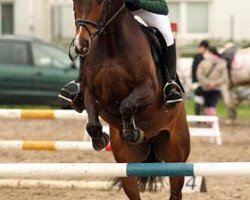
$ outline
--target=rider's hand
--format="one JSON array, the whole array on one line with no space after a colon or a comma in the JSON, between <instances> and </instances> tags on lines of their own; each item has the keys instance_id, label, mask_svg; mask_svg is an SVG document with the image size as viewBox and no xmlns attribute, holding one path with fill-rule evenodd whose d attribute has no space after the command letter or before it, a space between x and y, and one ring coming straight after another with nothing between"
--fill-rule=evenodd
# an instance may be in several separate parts
<instances>
[{"instance_id":1,"label":"rider's hand","mask_svg":"<svg viewBox=\"0 0 250 200\"><path fill-rule=\"evenodd\" d=\"M125 4L128 9L132 11L138 10L139 8L139 0L125 0Z\"/></svg>"}]
</instances>

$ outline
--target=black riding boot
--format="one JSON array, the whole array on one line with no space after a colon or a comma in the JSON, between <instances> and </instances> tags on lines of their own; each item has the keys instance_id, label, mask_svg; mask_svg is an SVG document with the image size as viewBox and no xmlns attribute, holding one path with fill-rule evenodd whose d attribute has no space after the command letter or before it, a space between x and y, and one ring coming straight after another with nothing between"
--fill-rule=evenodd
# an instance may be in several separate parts
<instances>
[{"instance_id":1,"label":"black riding boot","mask_svg":"<svg viewBox=\"0 0 250 200\"><path fill-rule=\"evenodd\" d=\"M83 93L81 89L80 83L82 79L81 74L82 76L83 68L83 62L81 59L80 67L79 78L78 76L77 80L74 80L68 83L61 89L60 89L58 97L70 103L73 109L75 109L77 112L82 113L85 108L84 105L84 98Z\"/></svg>"},{"instance_id":2,"label":"black riding boot","mask_svg":"<svg viewBox=\"0 0 250 200\"><path fill-rule=\"evenodd\" d=\"M165 104L167 105L183 101L182 93L182 89L180 87L176 82L177 77L176 74L176 48L175 44L172 45L167 47L166 54L166 60L165 71L167 82L164 88L164 96Z\"/></svg>"}]
</instances>

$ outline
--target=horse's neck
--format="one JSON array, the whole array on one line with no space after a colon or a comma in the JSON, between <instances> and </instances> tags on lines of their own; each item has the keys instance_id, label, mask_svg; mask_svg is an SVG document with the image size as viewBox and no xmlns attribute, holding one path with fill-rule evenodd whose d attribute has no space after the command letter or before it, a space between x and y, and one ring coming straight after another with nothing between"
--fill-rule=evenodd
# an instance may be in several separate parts
<instances>
[{"instance_id":1,"label":"horse's neck","mask_svg":"<svg viewBox=\"0 0 250 200\"><path fill-rule=\"evenodd\" d=\"M117 41L117 39L118 37L123 35L121 24L123 24L124 20L125 18L126 20L126 10L122 10L107 27L106 33L102 39L104 40L105 46L105 52L107 53L108 57L116 57L118 48L119 48L119 42L121 41ZM108 14L108 18L110 19L116 14L113 12L117 12L121 7L123 4L124 3L123 0L115 0L112 2L112 6L111 10L114 11Z\"/></svg>"},{"instance_id":2,"label":"horse's neck","mask_svg":"<svg viewBox=\"0 0 250 200\"><path fill-rule=\"evenodd\" d=\"M108 26L106 31L105 35L102 35L104 36L100 38L103 42L104 40L104 48L105 46L104 52L106 52L107 56L111 58L114 57L116 57L117 53L117 50L119 45L119 41L116 40L116 34L118 34L114 31L116 31L115 25L113 25L114 23L112 25ZM119 29L116 30L121 34Z\"/></svg>"},{"instance_id":3,"label":"horse's neck","mask_svg":"<svg viewBox=\"0 0 250 200\"><path fill-rule=\"evenodd\" d=\"M104 54L110 58L115 58L126 51L127 53L128 46L133 46L138 43L143 46L143 37L141 37L142 32L132 16L129 12L129 11L125 9L119 13L113 21L106 27L105 32L99 36L98 47L99 48L101 47ZM116 12L119 8L119 7L114 9ZM113 12L109 17L112 17ZM139 37L135 37L136 34Z\"/></svg>"}]
</instances>

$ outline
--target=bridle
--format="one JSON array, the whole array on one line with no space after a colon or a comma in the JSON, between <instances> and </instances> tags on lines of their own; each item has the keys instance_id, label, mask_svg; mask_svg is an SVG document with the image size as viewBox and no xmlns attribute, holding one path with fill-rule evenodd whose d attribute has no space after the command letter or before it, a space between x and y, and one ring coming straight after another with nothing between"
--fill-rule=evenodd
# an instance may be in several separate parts
<instances>
[{"instance_id":1,"label":"bridle","mask_svg":"<svg viewBox=\"0 0 250 200\"><path fill-rule=\"evenodd\" d=\"M100 22L95 22L95 21L79 19L75 20L75 23L76 27L80 27L78 26L84 27L87 31L91 40L100 35L106 28L120 13L125 7L125 4L122 5L110 19L108 19L108 15L110 11L110 1L112 0L105 0L105 4L101 18ZM76 59L78 55L74 58L73 58L69 49L69 56L71 60L75 60ZM91 32L88 26L91 26L95 28L96 29L95 32ZM71 43L69 48L70 48L74 45L75 38L74 38Z\"/></svg>"},{"instance_id":2,"label":"bridle","mask_svg":"<svg viewBox=\"0 0 250 200\"><path fill-rule=\"evenodd\" d=\"M118 15L125 7L125 5L124 3L108 21L107 19L110 9L110 0L105 0L105 5L103 10L107 12L103 12L100 22L95 22L90 20L86 20L80 19L75 20L75 24L76 26L80 26L84 27L87 31L91 39L101 34L104 30ZM96 30L94 33L91 33L88 27L88 26L91 26L97 29Z\"/></svg>"}]
</instances>

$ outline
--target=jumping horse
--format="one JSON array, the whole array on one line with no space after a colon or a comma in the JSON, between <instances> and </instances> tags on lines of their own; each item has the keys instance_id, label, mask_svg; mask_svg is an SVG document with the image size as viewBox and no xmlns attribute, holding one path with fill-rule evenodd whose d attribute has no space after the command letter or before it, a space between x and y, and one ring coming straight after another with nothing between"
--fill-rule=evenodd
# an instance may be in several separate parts
<instances>
[{"instance_id":1,"label":"jumping horse","mask_svg":"<svg viewBox=\"0 0 250 200\"><path fill-rule=\"evenodd\" d=\"M81 84L84 100L85 108L88 114L87 131L92 139L93 147L97 150L101 150L107 143L109 138L102 130L102 126L99 120L99 116L109 124L110 128L110 140L115 160L119 163L150 162L186 162L190 149L190 139L184 106L183 102L169 106L165 106L162 92L164 85L162 81L158 80L157 69L152 57L150 47L147 38L134 18L130 11L126 8L123 0L73 0L76 29L74 44L75 52L85 58L82 74L83 78ZM141 200L139 193L140 189L138 181L143 179L136 177L121 178L122 188L130 200ZM182 200L182 189L184 182L184 177L177 177L170 177L170 200ZM146 182L141 182L145 186Z\"/></svg>"}]
</instances>

